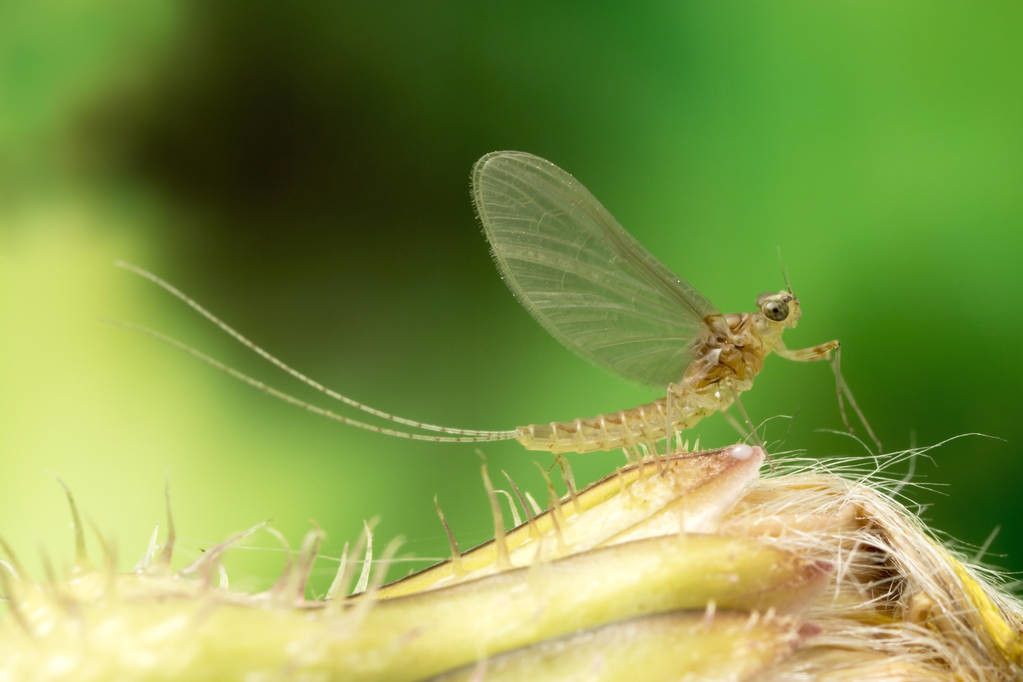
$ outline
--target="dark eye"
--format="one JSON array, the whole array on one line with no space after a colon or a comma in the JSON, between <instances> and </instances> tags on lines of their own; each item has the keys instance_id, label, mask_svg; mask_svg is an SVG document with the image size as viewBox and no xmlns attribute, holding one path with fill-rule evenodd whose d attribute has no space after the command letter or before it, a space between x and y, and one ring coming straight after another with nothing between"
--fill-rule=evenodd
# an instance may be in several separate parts
<instances>
[{"instance_id":1,"label":"dark eye","mask_svg":"<svg viewBox=\"0 0 1023 682\"><path fill-rule=\"evenodd\" d=\"M767 303L764 307L764 314L770 319L774 321L783 321L788 316L789 310L787 304L781 301L774 300Z\"/></svg>"}]
</instances>

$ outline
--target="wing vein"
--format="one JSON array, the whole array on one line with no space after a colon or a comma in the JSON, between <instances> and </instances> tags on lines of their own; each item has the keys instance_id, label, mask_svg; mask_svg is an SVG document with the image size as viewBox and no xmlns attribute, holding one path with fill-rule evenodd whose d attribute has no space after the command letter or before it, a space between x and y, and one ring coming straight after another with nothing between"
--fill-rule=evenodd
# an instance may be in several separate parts
<instances>
[{"instance_id":1,"label":"wing vein","mask_svg":"<svg viewBox=\"0 0 1023 682\"><path fill-rule=\"evenodd\" d=\"M708 332L705 318L718 312L712 303L643 248L577 180L550 162L522 152L496 152L479 159L472 174L475 205L497 265L510 289L538 322L567 347L595 363L638 382L660 386L679 380L689 361L693 340Z\"/></svg>"}]
</instances>

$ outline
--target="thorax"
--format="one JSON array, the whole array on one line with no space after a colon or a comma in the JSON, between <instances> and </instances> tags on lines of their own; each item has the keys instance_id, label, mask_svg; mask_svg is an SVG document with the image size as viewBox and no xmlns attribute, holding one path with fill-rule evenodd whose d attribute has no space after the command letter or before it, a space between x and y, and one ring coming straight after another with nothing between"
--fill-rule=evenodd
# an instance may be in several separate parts
<instances>
[{"instance_id":1,"label":"thorax","mask_svg":"<svg viewBox=\"0 0 1023 682\"><path fill-rule=\"evenodd\" d=\"M745 391L750 387L754 378L762 369L765 356L772 351L779 341L780 334L761 321L759 313L739 313L707 318L708 332L694 345L693 358L681 382L689 389L698 391L713 390Z\"/></svg>"}]
</instances>

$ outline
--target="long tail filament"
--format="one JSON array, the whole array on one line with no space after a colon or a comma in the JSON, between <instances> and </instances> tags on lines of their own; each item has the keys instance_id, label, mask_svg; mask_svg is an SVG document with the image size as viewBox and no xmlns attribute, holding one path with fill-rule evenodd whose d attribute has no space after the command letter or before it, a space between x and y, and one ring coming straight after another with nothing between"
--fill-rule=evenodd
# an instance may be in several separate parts
<instances>
[{"instance_id":1,"label":"long tail filament","mask_svg":"<svg viewBox=\"0 0 1023 682\"><path fill-rule=\"evenodd\" d=\"M186 304L235 340L274 366L326 396L377 417L410 427L452 435L446 436L432 436L382 427L346 417L307 402L274 388L227 365L178 340L151 329L130 323L114 322L120 326L144 333L179 349L244 383L282 401L302 408L319 415L351 426L399 438L444 443L488 442L514 439L517 435L514 430L501 431L462 429L425 423L408 419L371 407L326 387L275 357L228 325L186 294L156 275L137 266L121 261L115 261L116 266L134 273L148 280Z\"/></svg>"}]
</instances>

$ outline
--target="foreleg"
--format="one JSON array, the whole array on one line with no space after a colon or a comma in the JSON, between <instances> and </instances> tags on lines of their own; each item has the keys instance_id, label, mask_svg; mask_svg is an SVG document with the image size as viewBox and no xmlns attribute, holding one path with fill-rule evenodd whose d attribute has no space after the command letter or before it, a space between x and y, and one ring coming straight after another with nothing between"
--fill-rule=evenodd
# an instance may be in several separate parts
<instances>
[{"instance_id":1,"label":"foreleg","mask_svg":"<svg viewBox=\"0 0 1023 682\"><path fill-rule=\"evenodd\" d=\"M775 350L780 356L793 361L806 362L825 360L831 359L831 365L835 378L836 395L841 417L844 424L850 433L855 433L845 410L845 402L847 401L864 427L868 435L877 448L878 452L882 452L882 445L869 424L853 395L841 372L841 349L839 340L832 340L825 343L806 348L792 350L781 345Z\"/></svg>"},{"instance_id":2,"label":"foreleg","mask_svg":"<svg viewBox=\"0 0 1023 682\"><path fill-rule=\"evenodd\" d=\"M842 418L849 431L854 433L846 415L842 398L845 397L865 429L868 435L876 447L879 455L883 450L883 446L871 427L855 399L841 372L841 350L837 348L831 364L835 376L836 384L836 391L839 401L839 406Z\"/></svg>"},{"instance_id":3,"label":"foreleg","mask_svg":"<svg viewBox=\"0 0 1023 682\"><path fill-rule=\"evenodd\" d=\"M756 444L758 445L766 451L766 445L751 420L739 397L735 396L735 404L749 430L749 437L752 437Z\"/></svg>"},{"instance_id":4,"label":"foreleg","mask_svg":"<svg viewBox=\"0 0 1023 682\"><path fill-rule=\"evenodd\" d=\"M832 351L836 351L836 358L840 347L840 342L837 340L832 340L825 343L806 348L791 350L780 344L776 351L780 356L790 360L801 362L808 362L826 360L830 358Z\"/></svg>"}]
</instances>

